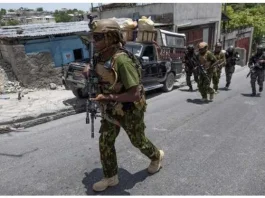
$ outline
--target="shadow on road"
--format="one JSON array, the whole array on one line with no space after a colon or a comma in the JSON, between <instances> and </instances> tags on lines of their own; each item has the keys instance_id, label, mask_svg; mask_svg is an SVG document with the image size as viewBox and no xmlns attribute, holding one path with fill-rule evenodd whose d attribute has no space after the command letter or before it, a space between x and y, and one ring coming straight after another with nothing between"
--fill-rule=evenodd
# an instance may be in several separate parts
<instances>
[{"instance_id":1,"label":"shadow on road","mask_svg":"<svg viewBox=\"0 0 265 198\"><path fill-rule=\"evenodd\" d=\"M189 103L192 103L200 105L207 104L211 102L209 101L203 101L200 99L187 99L188 104Z\"/></svg>"},{"instance_id":2,"label":"shadow on road","mask_svg":"<svg viewBox=\"0 0 265 198\"><path fill-rule=\"evenodd\" d=\"M241 93L242 96L247 97L260 97L260 96L259 92L256 96L252 96L252 95L248 93L249 94L243 93Z\"/></svg>"},{"instance_id":3,"label":"shadow on road","mask_svg":"<svg viewBox=\"0 0 265 198\"><path fill-rule=\"evenodd\" d=\"M93 191L92 187L94 183L98 181L103 177L102 171L103 170L98 168L89 173L85 173L85 177L82 182L84 185L86 189L86 194L89 195L129 195L131 194L125 190L131 189L138 183L144 181L150 174L149 175L146 169L145 169L138 172L134 174L129 173L128 171L122 168L119 168L119 184L116 186L107 188L105 191L101 192L97 192Z\"/></svg>"},{"instance_id":4,"label":"shadow on road","mask_svg":"<svg viewBox=\"0 0 265 198\"><path fill-rule=\"evenodd\" d=\"M195 90L191 91L188 89L179 89L180 91L185 92L197 92L199 90L197 89L193 89Z\"/></svg>"},{"instance_id":5,"label":"shadow on road","mask_svg":"<svg viewBox=\"0 0 265 198\"><path fill-rule=\"evenodd\" d=\"M224 87L222 88L217 89L223 91L228 91L232 89L229 89L228 87L228 89Z\"/></svg>"}]
</instances>

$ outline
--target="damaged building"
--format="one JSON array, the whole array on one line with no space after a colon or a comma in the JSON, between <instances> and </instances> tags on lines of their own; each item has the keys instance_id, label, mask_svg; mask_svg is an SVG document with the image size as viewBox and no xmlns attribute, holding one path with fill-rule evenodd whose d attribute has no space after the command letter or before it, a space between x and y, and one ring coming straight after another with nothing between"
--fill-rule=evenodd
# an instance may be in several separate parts
<instances>
[{"instance_id":1,"label":"damaged building","mask_svg":"<svg viewBox=\"0 0 265 198\"><path fill-rule=\"evenodd\" d=\"M58 85L62 84L61 78L62 70L62 66L73 61L88 58L89 53L87 47L83 44L81 40L75 33L80 32L88 32L88 24L85 20L81 22L60 23L50 24L38 24L15 26L2 27L0 30L0 85L3 93L3 88L12 85L16 88L19 81L20 86L28 88L45 88L49 87L50 83L54 83Z\"/></svg>"},{"instance_id":2,"label":"damaged building","mask_svg":"<svg viewBox=\"0 0 265 198\"><path fill-rule=\"evenodd\" d=\"M137 4L132 4L124 3L123 6L112 3L113 4L102 5L98 7L93 7L93 13L99 15L99 18L110 18L114 17L119 18L131 18L137 20L143 16L151 17L151 19L155 22L156 28L159 28L171 31L182 33L186 34L187 44L194 44L195 46L200 42L204 41L208 43L211 50L220 37L220 27L221 23L222 3L159 3Z\"/></svg>"}]
</instances>

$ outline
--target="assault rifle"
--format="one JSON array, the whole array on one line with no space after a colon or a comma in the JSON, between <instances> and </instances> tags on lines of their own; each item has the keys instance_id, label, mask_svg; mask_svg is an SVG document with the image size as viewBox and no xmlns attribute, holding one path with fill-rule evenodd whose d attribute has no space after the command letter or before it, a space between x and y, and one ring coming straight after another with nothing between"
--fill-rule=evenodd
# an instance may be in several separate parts
<instances>
[{"instance_id":1,"label":"assault rifle","mask_svg":"<svg viewBox=\"0 0 265 198\"><path fill-rule=\"evenodd\" d=\"M264 66L259 64L259 60L264 60L265 58L265 54L263 51L263 54L258 58L254 58L254 60L252 64L249 68L250 68L250 70L246 77L247 78L248 78L250 74L255 72L255 69L263 69Z\"/></svg>"},{"instance_id":2,"label":"assault rifle","mask_svg":"<svg viewBox=\"0 0 265 198\"><path fill-rule=\"evenodd\" d=\"M225 60L219 60L215 62L212 66L213 67L215 67L219 69L221 66L225 64Z\"/></svg>"},{"instance_id":3,"label":"assault rifle","mask_svg":"<svg viewBox=\"0 0 265 198\"><path fill-rule=\"evenodd\" d=\"M95 98L97 94L98 90L97 91L98 83L98 77L95 71L95 67L93 58L94 54L94 52L93 47L94 49L93 43L91 38L90 47L90 66L89 73L88 77L86 81L86 85L89 97L88 98L86 102L86 124L89 124L91 119L91 138L94 138L94 119L95 121L96 117L100 117L97 113L98 106L96 102L91 100L91 98ZM93 19L97 17L97 16L88 15L89 20L89 28L92 29L92 25Z\"/></svg>"},{"instance_id":4,"label":"assault rifle","mask_svg":"<svg viewBox=\"0 0 265 198\"><path fill-rule=\"evenodd\" d=\"M187 51L184 52L187 59L188 59L188 63L191 67L192 66L193 69L198 69L199 74L203 75L208 81L210 81L209 77L204 68L203 65L200 64L197 56L195 55L194 54L192 58L190 58Z\"/></svg>"},{"instance_id":5,"label":"assault rifle","mask_svg":"<svg viewBox=\"0 0 265 198\"><path fill-rule=\"evenodd\" d=\"M262 69L262 66L258 63L254 64L253 62L251 66L250 65L250 70L246 77L247 79L249 77L251 73L254 73L256 68L261 69Z\"/></svg>"}]
</instances>

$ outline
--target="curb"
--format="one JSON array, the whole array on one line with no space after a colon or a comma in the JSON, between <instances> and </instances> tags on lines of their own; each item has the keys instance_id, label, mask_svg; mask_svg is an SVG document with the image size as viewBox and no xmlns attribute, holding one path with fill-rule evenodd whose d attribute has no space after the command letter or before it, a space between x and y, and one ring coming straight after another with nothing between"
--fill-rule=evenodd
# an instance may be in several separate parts
<instances>
[{"instance_id":1,"label":"curb","mask_svg":"<svg viewBox=\"0 0 265 198\"><path fill-rule=\"evenodd\" d=\"M74 115L80 113L85 112L85 106L82 106L75 109L74 108L58 111L60 112L49 113L45 113L40 115L36 117L28 117L11 121L9 121L1 123L0 130L0 134L12 132L17 132L21 131L26 128L32 127L37 125L49 122L55 120L72 115ZM179 88L186 86L186 81L182 82L176 82L175 85L178 89ZM246 66L241 66L243 67L238 69L234 72L242 71L245 67ZM192 84L194 81L194 79L191 79ZM223 71L221 76L225 75Z\"/></svg>"},{"instance_id":2,"label":"curb","mask_svg":"<svg viewBox=\"0 0 265 198\"><path fill-rule=\"evenodd\" d=\"M84 107L80 107L76 109L69 109L58 112L50 113L49 113L48 117L47 114L42 114L39 116L34 118L30 117L19 119L20 120L19 122L13 121L12 120L12 125L10 120L9 123L11 124L8 124L0 126L0 134L17 131L20 131L26 128L49 122L55 120L68 116L80 113L85 112L85 108Z\"/></svg>"}]
</instances>

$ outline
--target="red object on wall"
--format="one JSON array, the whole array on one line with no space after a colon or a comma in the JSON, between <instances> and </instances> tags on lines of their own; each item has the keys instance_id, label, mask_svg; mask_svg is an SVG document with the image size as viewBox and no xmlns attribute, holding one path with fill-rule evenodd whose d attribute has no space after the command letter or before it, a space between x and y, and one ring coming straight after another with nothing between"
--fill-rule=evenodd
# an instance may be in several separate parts
<instances>
[{"instance_id":1,"label":"red object on wall","mask_svg":"<svg viewBox=\"0 0 265 198\"><path fill-rule=\"evenodd\" d=\"M242 48L246 49L246 61L248 61L249 49L250 51L249 47L250 49L250 38L248 37L244 37L246 38L242 38L236 41L235 44L236 47Z\"/></svg>"}]
</instances>

